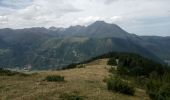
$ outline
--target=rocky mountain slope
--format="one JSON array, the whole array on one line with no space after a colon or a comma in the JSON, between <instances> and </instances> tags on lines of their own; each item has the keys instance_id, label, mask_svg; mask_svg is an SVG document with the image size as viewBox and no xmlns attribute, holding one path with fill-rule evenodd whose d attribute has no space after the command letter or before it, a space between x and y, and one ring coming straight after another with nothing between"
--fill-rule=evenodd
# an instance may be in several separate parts
<instances>
[{"instance_id":1,"label":"rocky mountain slope","mask_svg":"<svg viewBox=\"0 0 170 100\"><path fill-rule=\"evenodd\" d=\"M11 68L23 68L31 65L33 69L46 69L59 68L63 66L71 63L80 62L88 59L111 51L124 52L131 52L136 53L159 62L163 62L163 60L170 60L170 54L169 50L170 46L170 37L159 37L139 36L131 34L121 29L118 25L106 23L102 21L98 21L86 27L84 26L72 26L68 28L58 28L52 27L48 29L44 28L40 28L14 29L10 29L8 28L4 29L0 29L0 67Z\"/></svg>"}]
</instances>

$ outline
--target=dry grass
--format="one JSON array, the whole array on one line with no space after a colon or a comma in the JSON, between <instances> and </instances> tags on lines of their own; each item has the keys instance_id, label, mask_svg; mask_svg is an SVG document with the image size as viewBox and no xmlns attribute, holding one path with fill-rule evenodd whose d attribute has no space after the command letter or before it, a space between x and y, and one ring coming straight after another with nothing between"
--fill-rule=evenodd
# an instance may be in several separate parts
<instances>
[{"instance_id":1,"label":"dry grass","mask_svg":"<svg viewBox=\"0 0 170 100\"><path fill-rule=\"evenodd\" d=\"M65 93L73 93L75 92L84 97L85 97L85 100L148 100L148 97L143 90L137 89L135 96L129 96L121 94L109 92L107 89L106 83L102 82L104 78L108 77L109 74L107 69L106 68L107 64L106 66L107 59L101 59L88 64L87 64L85 68L79 68L61 71L48 71L42 72L25 77L19 76L0 76L0 100L60 100L59 95ZM44 81L45 77L49 75L60 75L64 76L66 81L64 82L50 82Z\"/></svg>"}]
</instances>

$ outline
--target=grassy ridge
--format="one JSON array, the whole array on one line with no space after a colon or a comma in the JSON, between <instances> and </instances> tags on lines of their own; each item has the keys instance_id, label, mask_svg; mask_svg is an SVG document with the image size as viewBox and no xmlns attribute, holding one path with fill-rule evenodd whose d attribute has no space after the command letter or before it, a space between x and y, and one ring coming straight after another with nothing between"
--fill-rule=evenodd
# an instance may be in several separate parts
<instances>
[{"instance_id":1,"label":"grassy ridge","mask_svg":"<svg viewBox=\"0 0 170 100\"><path fill-rule=\"evenodd\" d=\"M150 64L151 66L155 66L156 65L157 66L164 67L164 64L159 63L152 60L139 55L134 53L119 52L110 52L96 57L94 57L88 60L78 63L74 63L66 66L61 69L69 69L74 68L78 65L80 65L88 63L98 59L109 58L124 58L131 57L136 60L138 60L135 62L140 62L141 60L147 63L147 65Z\"/></svg>"},{"instance_id":2,"label":"grassy ridge","mask_svg":"<svg viewBox=\"0 0 170 100\"><path fill-rule=\"evenodd\" d=\"M86 64L84 68L78 68L67 70L53 71L49 71L39 72L36 74L30 75L27 77L22 77L17 75L11 76L0 76L0 80L2 80L0 83L0 99L3 100L55 100L69 100L69 99L73 100L77 99L84 100L142 100L148 100L148 96L145 93L145 91L141 91L137 90L134 95L135 96L130 96L118 93L111 92L107 90L107 88L106 84L103 80L103 79L108 77L109 75L107 67L106 69L107 63L107 59L103 59L101 60L93 61L93 62ZM51 82L45 81L46 77L50 76L54 76L52 75L59 75L64 77L65 82Z\"/></svg>"}]
</instances>

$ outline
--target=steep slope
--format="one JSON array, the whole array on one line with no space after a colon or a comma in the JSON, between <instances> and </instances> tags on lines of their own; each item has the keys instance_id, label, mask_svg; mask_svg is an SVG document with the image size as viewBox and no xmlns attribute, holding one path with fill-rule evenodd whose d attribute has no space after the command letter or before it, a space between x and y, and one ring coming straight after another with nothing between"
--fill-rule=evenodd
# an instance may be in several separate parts
<instances>
[{"instance_id":1,"label":"steep slope","mask_svg":"<svg viewBox=\"0 0 170 100\"><path fill-rule=\"evenodd\" d=\"M63 34L63 35L68 37L69 36L75 37L76 36L84 37L99 38L105 38L110 37L121 38L125 39L129 36L131 35L125 31L118 26L119 25L114 24L110 24L103 21L97 21L93 23L88 26L87 27L78 25L76 26L70 26L70 27L63 30L60 30L60 35L61 34ZM57 28L55 28L57 32L58 31L59 31ZM53 29L54 31L54 28Z\"/></svg>"},{"instance_id":2,"label":"steep slope","mask_svg":"<svg viewBox=\"0 0 170 100\"><path fill-rule=\"evenodd\" d=\"M0 58L1 62L0 63L0 67L10 67L14 68L18 67L22 68L28 65L32 65L33 69L44 69L59 68L67 64L78 62L89 59L89 58L93 57L112 51L126 52L130 52L137 53L143 56L147 57L156 61L162 62L157 56L157 52L154 52L154 50L148 48L146 44L150 42L149 39L144 39L144 37L135 36L126 32L118 26L114 24L109 24L102 21L98 21L86 27L84 26L72 26L68 28L58 28L52 27L48 29L39 27L35 28L19 29L0 29ZM157 50L159 50L161 56L162 51L158 49L160 49L159 45L156 45ZM167 41L159 43L165 48L165 45L162 45ZM165 53L169 55L167 49ZM151 45L155 45L153 41ZM158 41L163 41L162 39Z\"/></svg>"},{"instance_id":3,"label":"steep slope","mask_svg":"<svg viewBox=\"0 0 170 100\"><path fill-rule=\"evenodd\" d=\"M5 51L0 57L1 62L0 65L2 67L21 67L25 66L25 65L30 63L32 59L32 56L37 52L35 51L39 46L40 44L50 38L51 36L47 34L34 32L33 31L31 32L27 30L17 30L7 29L3 29L1 30L0 31L1 42L4 46L2 47L1 45L1 51Z\"/></svg>"},{"instance_id":4,"label":"steep slope","mask_svg":"<svg viewBox=\"0 0 170 100\"><path fill-rule=\"evenodd\" d=\"M125 31L115 24L110 24L106 23L103 21L96 21L96 22L86 27L83 31L84 34L83 35L91 37L96 37L101 38L110 37L121 38L126 39L130 34Z\"/></svg>"},{"instance_id":5,"label":"steep slope","mask_svg":"<svg viewBox=\"0 0 170 100\"><path fill-rule=\"evenodd\" d=\"M115 38L96 38L78 37L71 37L67 38L57 38L51 39L46 42L38 49L37 50L37 56L32 64L38 68L47 68L48 65L48 68L58 68L68 64L79 62L86 60L92 57L93 57L106 53L114 51L121 52L130 52L139 54L143 56L154 60L160 62L161 60L146 49L136 44L131 41L125 39Z\"/></svg>"},{"instance_id":6,"label":"steep slope","mask_svg":"<svg viewBox=\"0 0 170 100\"><path fill-rule=\"evenodd\" d=\"M136 44L137 43L143 47L148 49L149 51L153 53L159 57L164 60L170 60L170 43L169 45L170 41L170 37L166 37L152 36L142 36L138 37L140 36L135 36L134 38L133 36L133 40Z\"/></svg>"}]
</instances>

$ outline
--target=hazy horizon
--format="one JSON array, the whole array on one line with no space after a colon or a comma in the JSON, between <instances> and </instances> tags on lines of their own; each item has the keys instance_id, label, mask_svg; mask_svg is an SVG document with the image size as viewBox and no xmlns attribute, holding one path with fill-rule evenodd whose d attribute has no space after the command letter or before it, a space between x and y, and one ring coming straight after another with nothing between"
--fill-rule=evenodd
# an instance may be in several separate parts
<instances>
[{"instance_id":1,"label":"hazy horizon","mask_svg":"<svg viewBox=\"0 0 170 100\"><path fill-rule=\"evenodd\" d=\"M168 0L128 0L130 1L122 0L0 0L0 28L12 28L16 29L36 27L45 27L47 28L52 26L59 27L66 27L78 25L88 25L98 20L102 20L108 23L114 23L118 25L129 33L133 33L139 35L147 35L166 36L170 36L170 5L169 7L170 1Z\"/></svg>"}]
</instances>

